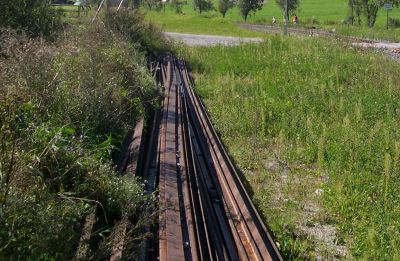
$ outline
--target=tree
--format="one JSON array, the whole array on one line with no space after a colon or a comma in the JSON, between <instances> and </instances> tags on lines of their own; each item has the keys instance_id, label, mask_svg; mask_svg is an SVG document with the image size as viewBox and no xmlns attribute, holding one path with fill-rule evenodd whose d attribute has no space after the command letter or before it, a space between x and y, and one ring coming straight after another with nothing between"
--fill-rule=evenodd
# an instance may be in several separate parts
<instances>
[{"instance_id":1,"label":"tree","mask_svg":"<svg viewBox=\"0 0 400 261\"><path fill-rule=\"evenodd\" d=\"M366 18L367 26L369 27L373 27L376 21L377 14L380 7L384 4L383 1L379 0L362 0L362 3Z\"/></svg>"},{"instance_id":2,"label":"tree","mask_svg":"<svg viewBox=\"0 0 400 261\"><path fill-rule=\"evenodd\" d=\"M360 5L361 0L351 0L357 4L354 7L354 11L355 15L357 18L357 22L360 27L362 23L361 15L362 17L363 9L361 3Z\"/></svg>"},{"instance_id":3,"label":"tree","mask_svg":"<svg viewBox=\"0 0 400 261\"><path fill-rule=\"evenodd\" d=\"M246 22L248 15L251 11L256 12L257 10L261 10L262 6L263 6L264 0L239 0L238 4L241 16L243 17Z\"/></svg>"},{"instance_id":4,"label":"tree","mask_svg":"<svg viewBox=\"0 0 400 261\"><path fill-rule=\"evenodd\" d=\"M351 15L350 13L348 21L351 22L352 25L354 25L354 21L356 17L357 18L357 22L360 27L361 25L361 16L363 12L362 4L361 0L348 0L348 4L350 9Z\"/></svg>"},{"instance_id":5,"label":"tree","mask_svg":"<svg viewBox=\"0 0 400 261\"><path fill-rule=\"evenodd\" d=\"M154 7L157 11L161 10L162 6L162 2L159 0L144 0L144 2L149 10L152 10Z\"/></svg>"},{"instance_id":6,"label":"tree","mask_svg":"<svg viewBox=\"0 0 400 261\"><path fill-rule=\"evenodd\" d=\"M399 6L400 2L400 0L356 0L352 1L350 0L351 6L351 7L355 8L359 8L364 14L366 18L366 22L368 27L373 27L375 24L378 12L381 7L386 3L391 3L396 6Z\"/></svg>"},{"instance_id":7,"label":"tree","mask_svg":"<svg viewBox=\"0 0 400 261\"><path fill-rule=\"evenodd\" d=\"M218 9L220 13L221 13L224 18L226 13L230 8L232 8L234 6L234 2L231 0L219 0L219 4Z\"/></svg>"},{"instance_id":8,"label":"tree","mask_svg":"<svg viewBox=\"0 0 400 261\"><path fill-rule=\"evenodd\" d=\"M214 8L212 3L211 0L194 0L193 3L195 9L199 11L200 14L204 11L212 10Z\"/></svg>"},{"instance_id":9,"label":"tree","mask_svg":"<svg viewBox=\"0 0 400 261\"><path fill-rule=\"evenodd\" d=\"M182 8L183 2L180 0L171 0L171 4L175 11L175 13L180 14L182 13Z\"/></svg>"},{"instance_id":10,"label":"tree","mask_svg":"<svg viewBox=\"0 0 400 261\"><path fill-rule=\"evenodd\" d=\"M283 12L285 12L285 2L287 1L287 13L284 13L284 16L288 18L290 13L293 13L299 6L299 0L276 0L275 1L280 8L281 8Z\"/></svg>"}]
</instances>

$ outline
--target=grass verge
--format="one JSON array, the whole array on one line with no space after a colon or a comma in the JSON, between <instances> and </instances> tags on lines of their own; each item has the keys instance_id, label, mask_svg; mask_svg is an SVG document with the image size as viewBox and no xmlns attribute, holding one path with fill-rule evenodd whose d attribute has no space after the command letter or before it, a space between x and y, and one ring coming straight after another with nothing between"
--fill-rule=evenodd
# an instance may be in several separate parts
<instances>
[{"instance_id":1,"label":"grass verge","mask_svg":"<svg viewBox=\"0 0 400 261\"><path fill-rule=\"evenodd\" d=\"M324 39L286 38L276 36L268 38L264 44L246 44L236 47L192 48L188 54L195 75L197 90L202 97L217 129L248 183L256 204L274 233L284 257L288 259L344 258L398 260L400 245L399 171L400 147L399 143L400 91L399 65L389 59L373 53L367 53L345 44Z\"/></svg>"},{"instance_id":2,"label":"grass verge","mask_svg":"<svg viewBox=\"0 0 400 261\"><path fill-rule=\"evenodd\" d=\"M112 238L111 227L125 215L133 222L126 228L133 248L139 246L142 240L140 226L152 221L147 210L155 200L145 194L141 181L131 177L122 177L115 171L112 156L128 130L132 129L138 118L146 117L145 108L153 108L158 94L152 77L147 70L145 56L147 52L159 50L162 40L154 42L161 34L140 21L135 20L128 25L130 30L140 29L140 34L135 34L135 39L129 39L115 28L105 27L103 22L91 25L82 21L70 26L56 42L49 43L40 38L31 39L8 29L0 29L0 210L0 260L73 260L80 234L80 225L84 217L96 207L99 209L99 220L94 231L90 259L109 259ZM125 258L132 258L133 249ZM153 45L149 46L146 39L151 39Z\"/></svg>"}]
</instances>

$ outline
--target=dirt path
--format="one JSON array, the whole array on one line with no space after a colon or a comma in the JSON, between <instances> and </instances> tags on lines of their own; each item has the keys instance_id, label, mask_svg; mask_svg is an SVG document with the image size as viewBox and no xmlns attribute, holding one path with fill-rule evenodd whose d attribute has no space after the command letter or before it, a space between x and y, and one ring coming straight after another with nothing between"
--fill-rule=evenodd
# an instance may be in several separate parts
<instances>
[{"instance_id":1,"label":"dirt path","mask_svg":"<svg viewBox=\"0 0 400 261\"><path fill-rule=\"evenodd\" d=\"M223 36L207 35L193 34L181 33L165 32L164 34L167 38L171 38L180 41L189 46L202 46L223 45L230 46L234 45L238 45L242 43L255 42L260 42L264 41L260 38L245 38L239 37Z\"/></svg>"}]
</instances>

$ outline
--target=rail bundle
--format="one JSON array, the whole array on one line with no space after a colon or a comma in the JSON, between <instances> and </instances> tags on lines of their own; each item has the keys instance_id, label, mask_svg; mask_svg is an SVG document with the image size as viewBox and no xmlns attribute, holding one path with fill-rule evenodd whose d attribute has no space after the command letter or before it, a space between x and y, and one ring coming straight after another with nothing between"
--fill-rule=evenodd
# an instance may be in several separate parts
<instances>
[{"instance_id":1,"label":"rail bundle","mask_svg":"<svg viewBox=\"0 0 400 261\"><path fill-rule=\"evenodd\" d=\"M162 59L153 67L156 77L164 88L164 96L161 111L157 113L153 123L153 128L149 140L150 144L143 176L149 181L150 190L154 190L157 183L159 191L159 219L157 239L147 243L147 249L142 256L142 260L151 260L157 258L161 260L282 260L280 255L272 239L260 218L212 125L201 101L193 90L187 64L182 60L167 57Z\"/></svg>"}]
</instances>

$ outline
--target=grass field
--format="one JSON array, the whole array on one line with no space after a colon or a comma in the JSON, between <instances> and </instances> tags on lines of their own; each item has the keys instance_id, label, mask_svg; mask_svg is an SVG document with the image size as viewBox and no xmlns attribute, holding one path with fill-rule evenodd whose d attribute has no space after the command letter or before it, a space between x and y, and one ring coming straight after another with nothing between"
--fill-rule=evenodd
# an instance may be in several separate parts
<instances>
[{"instance_id":1,"label":"grass field","mask_svg":"<svg viewBox=\"0 0 400 261\"><path fill-rule=\"evenodd\" d=\"M165 12L157 12L151 11L146 14L146 18L150 21L162 26L167 31L186 33L196 33L216 35L224 35L248 37L264 35L262 33L254 32L239 28L232 19L224 19L214 12L206 13L200 15L193 11L192 7L186 4L183 9L185 14L177 14L168 6Z\"/></svg>"},{"instance_id":2,"label":"grass field","mask_svg":"<svg viewBox=\"0 0 400 261\"><path fill-rule=\"evenodd\" d=\"M341 43L321 39L272 36L265 43L257 45L250 44L234 47L193 48L187 53L193 69L198 93L202 96L212 120L247 182L256 204L277 238L281 250L286 260L299 260L319 258L330 260L336 256L346 259L354 258L364 260L400 260L400 179L399 175L400 145L400 66L389 59L376 54L369 54Z\"/></svg>"},{"instance_id":3,"label":"grass field","mask_svg":"<svg viewBox=\"0 0 400 261\"><path fill-rule=\"evenodd\" d=\"M214 11L207 12L200 15L194 10L189 0L189 4L183 5L183 14L176 14L170 6L166 6L165 11L157 12L153 11L147 12L147 19L164 26L165 30L179 32L201 33L227 35L250 36L257 36L257 33L250 32L237 28L237 23L243 21L237 8L230 10L224 19L218 12ZM400 41L400 29L396 29L386 30L386 14L384 10L380 10L375 28L371 29L363 27L341 25L349 13L346 1L338 0L325 0L323 5L319 0L303 0L297 13L300 23L308 26L312 19L316 19L319 24L314 26L329 29L335 28L338 33L346 35L353 35L373 38L386 39L394 41ZM270 24L274 15L280 24L282 13L277 6L274 1L268 1L261 10L249 17L248 22L255 23L265 23ZM390 17L400 18L400 9L396 8L390 12Z\"/></svg>"}]
</instances>

